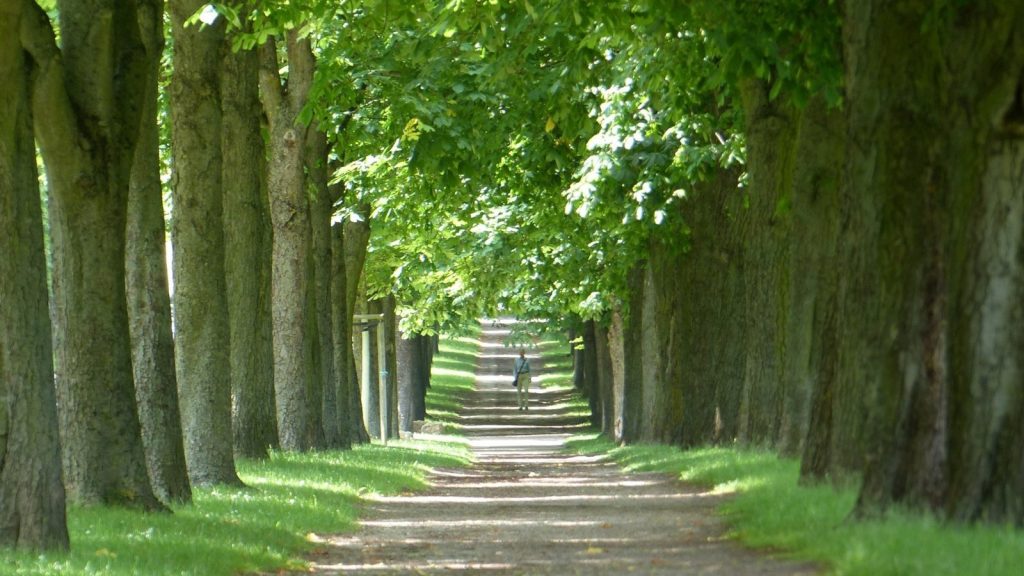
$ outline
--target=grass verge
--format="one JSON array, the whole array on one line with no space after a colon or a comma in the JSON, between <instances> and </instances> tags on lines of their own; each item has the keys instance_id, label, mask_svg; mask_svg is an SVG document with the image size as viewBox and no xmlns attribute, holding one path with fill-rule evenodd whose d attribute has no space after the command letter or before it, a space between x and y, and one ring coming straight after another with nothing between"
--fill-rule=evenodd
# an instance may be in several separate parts
<instances>
[{"instance_id":1,"label":"grass verge","mask_svg":"<svg viewBox=\"0 0 1024 576\"><path fill-rule=\"evenodd\" d=\"M1024 531L998 526L949 526L930 518L898 512L879 520L855 521L848 519L856 498L856 487L837 489L830 486L803 487L798 485L799 462L764 451L717 447L686 450L665 446L641 445L618 447L594 433L570 441L570 449L584 453L607 453L628 471L655 471L672 473L684 481L710 486L716 491L736 493L720 510L732 525L732 535L748 545L786 551L787 556L824 563L832 574L851 575L1019 575L1024 556Z\"/></svg>"},{"instance_id":2,"label":"grass verge","mask_svg":"<svg viewBox=\"0 0 1024 576\"><path fill-rule=\"evenodd\" d=\"M220 487L196 490L193 505L174 507L172 514L151 514L119 508L71 508L68 515L72 547L70 553L31 554L0 550L0 574L21 576L132 575L181 575L212 576L304 569L303 555L316 551L316 534L348 532L356 528L358 505L364 495L391 495L424 489L431 468L467 466L472 456L464 441L451 437L427 440L391 440L387 446L361 445L350 451L330 451L304 454L275 453L266 461L238 460L237 467L246 488ZM427 402L431 417L453 428L462 397L474 385L475 356L479 343L474 335L441 339Z\"/></svg>"},{"instance_id":3,"label":"grass verge","mask_svg":"<svg viewBox=\"0 0 1024 576\"><path fill-rule=\"evenodd\" d=\"M390 495L424 488L430 468L465 466L471 457L464 442L456 441L394 441L387 446L361 445L350 451L331 451L301 454L275 453L266 461L239 460L237 466L246 488L220 487L196 490L193 505L174 507L173 514L141 512L116 508L73 508L68 511L72 548L68 554L31 554L0 551L0 573L22 575L193 575L214 576L283 569L302 569L305 564L299 557L315 549L313 533L337 533L352 530L356 524L358 503L364 494Z\"/></svg>"},{"instance_id":4,"label":"grass verge","mask_svg":"<svg viewBox=\"0 0 1024 576\"><path fill-rule=\"evenodd\" d=\"M439 353L434 356L431 374L431 384L426 397L427 420L443 423L446 432L457 432L460 428L458 421L458 415L463 405L465 396L474 389L475 383L476 360L480 345L479 334L480 326L476 326L465 335L441 335L439 342Z\"/></svg>"}]
</instances>

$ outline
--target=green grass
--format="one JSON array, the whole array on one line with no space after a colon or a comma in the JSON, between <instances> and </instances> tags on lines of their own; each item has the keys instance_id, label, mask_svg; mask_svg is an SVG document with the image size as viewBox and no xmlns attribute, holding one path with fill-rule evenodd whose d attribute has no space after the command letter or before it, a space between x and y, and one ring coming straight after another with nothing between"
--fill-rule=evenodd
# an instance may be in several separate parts
<instances>
[{"instance_id":1,"label":"green grass","mask_svg":"<svg viewBox=\"0 0 1024 576\"><path fill-rule=\"evenodd\" d=\"M573 390L573 359L568 353L568 345L565 340L547 339L538 343L543 361L543 368L538 376L533 379L541 388L563 391ZM561 412L567 416L590 417L590 409L587 401L579 394L572 394L566 402L568 406Z\"/></svg>"},{"instance_id":2,"label":"green grass","mask_svg":"<svg viewBox=\"0 0 1024 576\"><path fill-rule=\"evenodd\" d=\"M72 548L69 553L37 555L0 551L0 574L35 575L232 575L245 572L303 568L302 554L315 548L308 535L352 531L356 526L359 498L366 494L395 494L424 488L430 468L466 466L471 456L464 442L453 440L443 442L393 441L386 447L365 444L347 452L334 451L302 454L274 453L268 461L238 461L238 470L247 488L218 488L197 490L192 506L176 506L172 514L148 513L116 508L74 508L68 511Z\"/></svg>"},{"instance_id":3,"label":"green grass","mask_svg":"<svg viewBox=\"0 0 1024 576\"><path fill-rule=\"evenodd\" d=\"M849 517L856 498L856 487L836 489L830 486L803 487L798 485L799 463L796 459L779 458L772 452L731 448L706 448L683 451L673 447L644 445L618 447L592 433L570 441L570 449L587 453L606 452L627 470L670 472L685 481L713 487L715 491L736 493L720 510L732 525L732 536L752 546L783 550L785 555L820 562L836 575L1001 575L1020 574L1024 563L1024 531L998 526L949 526L930 518L905 513L893 513L880 520L854 521Z\"/></svg>"},{"instance_id":4,"label":"green grass","mask_svg":"<svg viewBox=\"0 0 1024 576\"><path fill-rule=\"evenodd\" d=\"M0 575L64 576L85 575L194 575L211 576L304 569L303 555L316 548L314 534L344 533L356 529L359 502L367 494L391 495L424 489L431 468L467 466L472 456L464 441L450 437L432 441L412 440L390 441L388 445L360 445L349 451L330 451L304 454L274 453L268 461L239 460L237 466L246 488L219 487L195 491L193 505L175 506L172 513L146 513L120 508L71 508L68 517L72 548L68 553L27 554L0 549ZM453 425L464 394L473 388L478 339L473 335L442 339L427 402L432 419Z\"/></svg>"},{"instance_id":5,"label":"green grass","mask_svg":"<svg viewBox=\"0 0 1024 576\"><path fill-rule=\"evenodd\" d=\"M447 432L454 432L459 429L458 414L464 402L464 398L475 386L476 355L479 349L479 326L467 336L452 336L442 335L439 342L439 353L434 356L431 377L431 384L426 397L427 420L443 423Z\"/></svg>"}]
</instances>

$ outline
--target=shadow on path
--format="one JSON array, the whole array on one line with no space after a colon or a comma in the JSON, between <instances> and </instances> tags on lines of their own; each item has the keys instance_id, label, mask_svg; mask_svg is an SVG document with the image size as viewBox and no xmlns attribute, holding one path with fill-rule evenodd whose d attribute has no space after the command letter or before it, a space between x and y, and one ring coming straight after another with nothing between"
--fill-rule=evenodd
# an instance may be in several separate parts
<instances>
[{"instance_id":1,"label":"shadow on path","mask_svg":"<svg viewBox=\"0 0 1024 576\"><path fill-rule=\"evenodd\" d=\"M586 427L585 419L569 414L569 393L549 390L532 390L529 412L518 411L511 373L515 352L501 343L508 331L486 323L477 368L477 390L468 397L460 419L477 460L472 468L435 471L430 491L412 496L375 498L366 511L361 530L354 535L331 537L325 541L326 552L314 559L314 574L586 574L590 575L647 574L814 574L813 566L777 560L749 550L722 538L726 528L713 511L723 498L679 483L669 475L649 473L625 473L602 457L569 455L564 450L565 440ZM544 371L538 355L529 354L535 373Z\"/></svg>"}]
</instances>

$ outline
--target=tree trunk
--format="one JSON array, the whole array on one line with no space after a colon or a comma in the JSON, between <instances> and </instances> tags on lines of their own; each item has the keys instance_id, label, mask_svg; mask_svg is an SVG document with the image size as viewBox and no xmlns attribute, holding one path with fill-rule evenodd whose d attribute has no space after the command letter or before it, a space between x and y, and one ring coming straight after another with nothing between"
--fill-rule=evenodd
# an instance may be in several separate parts
<instances>
[{"instance_id":1,"label":"tree trunk","mask_svg":"<svg viewBox=\"0 0 1024 576\"><path fill-rule=\"evenodd\" d=\"M115 503L161 508L149 482L135 399L125 284L125 240L129 183L148 71L134 4L103 7L104 18L98 18L94 7L72 2L59 2L63 59L47 17L33 2L24 6L21 41L34 62L32 99L36 133L47 168L54 261L54 346L65 482L69 498L79 503Z\"/></svg>"},{"instance_id":2,"label":"tree trunk","mask_svg":"<svg viewBox=\"0 0 1024 576\"><path fill-rule=\"evenodd\" d=\"M615 409L613 372L611 352L609 344L609 328L597 324L595 331L596 355L596 383L600 417L599 424L602 434L610 439L614 439L615 431Z\"/></svg>"},{"instance_id":3,"label":"tree trunk","mask_svg":"<svg viewBox=\"0 0 1024 576\"><path fill-rule=\"evenodd\" d=\"M352 354L352 317L346 290L347 276L346 263L344 255L344 226L340 223L334 223L331 229L332 251L332 273L331 277L332 293L331 305L334 354L337 419L339 426L339 448L348 449L360 438L359 431L355 425L356 419L352 415L354 403L352 396L359 396L358 383L354 377ZM361 412L356 412L356 417L361 418Z\"/></svg>"},{"instance_id":4,"label":"tree trunk","mask_svg":"<svg viewBox=\"0 0 1024 576\"><path fill-rule=\"evenodd\" d=\"M359 221L348 220L341 224L344 234L344 260L346 273L345 284L345 292L348 309L346 314L351 328L351 320L356 309L359 283L365 261L370 233L369 222L365 218ZM360 391L360 376L357 370L357 363L360 361L354 350L350 357L348 372L351 384L350 405L349 413L353 442L367 443L370 437L363 416L363 401ZM361 336L356 332L350 342L353 348L360 342ZM369 206L362 206L359 210L360 214L369 215Z\"/></svg>"},{"instance_id":5,"label":"tree trunk","mask_svg":"<svg viewBox=\"0 0 1024 576\"><path fill-rule=\"evenodd\" d=\"M268 457L268 448L278 447L274 394L273 342L270 299L271 289L271 228L265 178L265 153L260 122L261 113L258 84L258 56L255 50L233 52L227 46L224 51L222 83L224 220L226 277L230 328L230 351L234 450L237 455L256 459Z\"/></svg>"},{"instance_id":6,"label":"tree trunk","mask_svg":"<svg viewBox=\"0 0 1024 576\"><path fill-rule=\"evenodd\" d=\"M598 388L598 372L599 368L597 358L597 330L594 320L588 320L584 323L583 342L583 367L584 381L583 392L587 399L590 410L590 421L593 426L600 427L602 422L601 407Z\"/></svg>"},{"instance_id":7,"label":"tree trunk","mask_svg":"<svg viewBox=\"0 0 1024 576\"><path fill-rule=\"evenodd\" d=\"M25 57L18 37L24 3L16 2L0 6L0 85L5 86L6 100L0 111L0 207L0 281L0 546L32 550L65 549L69 546L65 509L65 496L61 476L51 334L48 308L42 218Z\"/></svg>"},{"instance_id":8,"label":"tree trunk","mask_svg":"<svg viewBox=\"0 0 1024 576\"><path fill-rule=\"evenodd\" d=\"M623 357L622 426L621 442L630 443L639 441L641 425L644 417L643 408L643 340L642 336L643 326L643 284L646 262L639 262L629 272L627 278L628 316L623 327Z\"/></svg>"},{"instance_id":9,"label":"tree trunk","mask_svg":"<svg viewBox=\"0 0 1024 576\"><path fill-rule=\"evenodd\" d=\"M420 392L422 364L420 360L421 352L421 338L419 334L405 333L398 339L396 348L398 387L399 432L412 433L412 423L416 418L416 399Z\"/></svg>"},{"instance_id":10,"label":"tree trunk","mask_svg":"<svg viewBox=\"0 0 1024 576\"><path fill-rule=\"evenodd\" d=\"M333 296L331 279L332 267L331 219L333 210L333 199L328 187L329 176L328 169L329 146L325 133L314 127L307 136L306 163L311 195L310 206L312 237L312 254L317 334L315 342L319 343L320 355L322 431L326 447L337 447L340 443L340 423L337 419L337 399L336 370L334 362L334 354L331 301Z\"/></svg>"},{"instance_id":11,"label":"tree trunk","mask_svg":"<svg viewBox=\"0 0 1024 576\"><path fill-rule=\"evenodd\" d=\"M1024 6L1015 1L993 1L954 6L939 14L928 1L893 4L877 0L845 5L849 141L844 210L860 221L871 223L857 248L863 251L849 275L877 281L873 297L861 311L867 323L858 329L857 361L874 360L860 382L872 411L867 468L857 510L863 514L894 505L929 509L958 519L1024 523L1024 479L1020 451L1024 380L1016 353L1024 339L1019 307L1024 293L1021 174L1022 78L1024 74Z\"/></svg>"},{"instance_id":12,"label":"tree trunk","mask_svg":"<svg viewBox=\"0 0 1024 576\"><path fill-rule=\"evenodd\" d=\"M678 331L680 368L683 403L680 424L680 443L686 447L735 440L738 427L739 399L742 388L744 367L742 360L745 352L743 292L738 219L734 216L741 200L735 171L719 170L705 181L694 186L679 208L690 230L685 252L676 255L667 263L676 279L676 289L681 296L678 303ZM659 248L656 254L659 261L664 259Z\"/></svg>"},{"instance_id":13,"label":"tree trunk","mask_svg":"<svg viewBox=\"0 0 1024 576\"><path fill-rule=\"evenodd\" d=\"M175 354L166 261L166 240L159 152L158 94L163 46L163 0L154 0L139 5L139 26L146 49L148 73L137 147L132 168L128 207L126 278L135 390L149 475L154 491L165 502L187 502L192 499L184 451L175 367Z\"/></svg>"},{"instance_id":14,"label":"tree trunk","mask_svg":"<svg viewBox=\"0 0 1024 576\"><path fill-rule=\"evenodd\" d=\"M186 20L204 5L202 0L171 0L169 4L174 42L174 71L170 88L174 165L172 241L173 245L174 305L177 356L176 362L189 475L194 485L241 484L235 469L231 418L231 362L223 219L222 113L220 100L222 53L224 42L223 22L203 27L186 24Z\"/></svg>"},{"instance_id":15,"label":"tree trunk","mask_svg":"<svg viewBox=\"0 0 1024 576\"><path fill-rule=\"evenodd\" d=\"M398 328L396 309L396 301L394 295L388 295L385 299L384 307L385 317L385 346L386 372L388 391L388 410L389 438L398 438L399 427L397 350Z\"/></svg>"},{"instance_id":16,"label":"tree trunk","mask_svg":"<svg viewBox=\"0 0 1024 576\"><path fill-rule=\"evenodd\" d=\"M426 395L430 385L430 379L434 348L432 337L420 334L416 336L418 347L418 362L420 366L418 373L418 382L414 383L415 389L415 395L413 401L413 420L424 420L426 417Z\"/></svg>"},{"instance_id":17,"label":"tree trunk","mask_svg":"<svg viewBox=\"0 0 1024 576\"><path fill-rule=\"evenodd\" d=\"M741 83L747 143L747 169L750 177L749 208L742 213L744 252L745 316L746 348L743 393L741 399L739 436L741 441L754 444L774 444L779 436L784 407L785 391L781 384L782 364L786 349L785 320L790 302L786 281L789 263L787 238L791 229L789 204L791 200L788 180L795 160L793 156L794 125L789 108L769 101L767 84L759 80L749 80Z\"/></svg>"},{"instance_id":18,"label":"tree trunk","mask_svg":"<svg viewBox=\"0 0 1024 576\"><path fill-rule=\"evenodd\" d=\"M316 441L308 391L309 377L309 340L307 336L310 244L309 204L305 188L303 156L306 127L297 121L312 82L313 62L308 39L299 40L297 30L287 32L287 46L289 73L287 88L281 82L275 44L272 39L261 47L261 93L265 110L270 120L270 157L268 181L271 220L273 225L273 277L272 288L274 376L278 431L281 448L290 451L307 451Z\"/></svg>"},{"instance_id":19,"label":"tree trunk","mask_svg":"<svg viewBox=\"0 0 1024 576\"><path fill-rule=\"evenodd\" d=\"M680 424L682 420L683 398L680 350L681 346L677 326L679 321L677 279L673 254L667 246L658 241L651 241L649 249L649 255L644 282L643 308L639 312L643 326L642 359L642 410L644 417L640 432L641 441L673 444L678 441Z\"/></svg>"},{"instance_id":20,"label":"tree trunk","mask_svg":"<svg viewBox=\"0 0 1024 576\"><path fill-rule=\"evenodd\" d=\"M841 110L830 110L822 97L815 97L799 114L794 154L801 160L794 167L791 179L791 198L792 224L789 247L791 263L788 281L789 305L785 328L787 345L782 367L782 383L784 391L784 407L779 440L781 452L788 455L801 454L808 431L811 392L824 351L816 343L822 342L825 318L830 312L827 307L834 306L834 272L843 265L835 257L839 216L838 203L844 145L844 130Z\"/></svg>"},{"instance_id":21,"label":"tree trunk","mask_svg":"<svg viewBox=\"0 0 1024 576\"><path fill-rule=\"evenodd\" d=\"M621 307L616 307L612 312L610 325L608 331L608 348L611 371L611 416L605 418L605 427L609 426L608 435L614 442L619 443L623 442L623 411L626 370L625 341L626 333L626 324Z\"/></svg>"}]
</instances>

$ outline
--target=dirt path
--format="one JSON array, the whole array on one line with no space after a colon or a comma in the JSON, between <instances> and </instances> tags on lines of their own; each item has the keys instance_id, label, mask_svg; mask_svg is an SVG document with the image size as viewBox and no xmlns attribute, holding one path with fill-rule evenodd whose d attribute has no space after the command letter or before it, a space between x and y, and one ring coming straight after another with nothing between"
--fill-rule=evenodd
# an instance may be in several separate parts
<instances>
[{"instance_id":1,"label":"dirt path","mask_svg":"<svg viewBox=\"0 0 1024 576\"><path fill-rule=\"evenodd\" d=\"M563 442L585 423L566 414L563 393L533 391L530 412L518 412L510 373L514 352L500 344L506 332L485 326L477 371L477 390L468 400L461 417L478 463L469 469L437 471L431 491L413 496L379 498L370 505L358 534L329 538L327 554L316 557L315 574L373 573L378 574L536 574L540 575L699 574L813 574L813 567L774 560L722 539L725 527L712 511L721 498L684 486L663 474L627 474L601 458L566 455ZM532 357L534 372L544 373L538 358Z\"/></svg>"}]
</instances>

